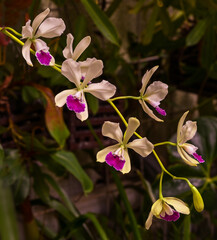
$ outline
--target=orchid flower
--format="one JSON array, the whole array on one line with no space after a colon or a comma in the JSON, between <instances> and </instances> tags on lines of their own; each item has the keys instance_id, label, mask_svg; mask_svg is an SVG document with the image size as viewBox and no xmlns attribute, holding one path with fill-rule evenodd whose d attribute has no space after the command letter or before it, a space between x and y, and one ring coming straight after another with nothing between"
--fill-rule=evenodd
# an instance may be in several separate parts
<instances>
[{"instance_id":1,"label":"orchid flower","mask_svg":"<svg viewBox=\"0 0 217 240\"><path fill-rule=\"evenodd\" d=\"M149 108L145 102L146 102L155 108L156 111L160 114L164 116L166 116L166 111L162 109L159 107L160 103L160 101L164 99L166 96L168 92L168 85L165 84L159 81L155 81L151 84L149 85L147 89L146 88L146 87L150 79L156 70L157 70L158 66L156 66L151 69L151 70L146 72L143 77L142 80L142 87L140 90L141 100L139 100L139 102L142 106L143 110L152 118L156 120L156 121L163 122L163 120L162 120L156 116L155 115L151 109Z\"/></svg>"},{"instance_id":2,"label":"orchid flower","mask_svg":"<svg viewBox=\"0 0 217 240\"><path fill-rule=\"evenodd\" d=\"M87 66L86 72L82 71L81 63L76 62L72 59L68 59L63 62L61 70L62 74L70 81L76 85L76 88L68 90L64 90L55 96L55 102L58 107L62 107L66 103L68 109L75 112L77 117L82 121L86 120L88 117L88 108L84 92L88 92L103 101L107 100L115 94L116 88L115 86L104 80L99 83L94 83L90 82L96 77L99 76L99 73L102 73L103 63L101 60L92 61L88 68Z\"/></svg>"},{"instance_id":3,"label":"orchid flower","mask_svg":"<svg viewBox=\"0 0 217 240\"><path fill-rule=\"evenodd\" d=\"M145 157L151 153L153 149L153 144L146 139L148 138L137 139L133 141L128 143L130 138L136 130L139 127L140 123L138 119L131 117L128 122L128 126L124 135L124 137L118 123L107 121L103 124L102 130L102 134L117 141L118 143L114 145L105 148L97 153L97 162L105 162L109 165L113 167L117 170L123 173L128 173L131 169L131 165L129 156L128 152L128 148L132 149L143 157Z\"/></svg>"},{"instance_id":4,"label":"orchid flower","mask_svg":"<svg viewBox=\"0 0 217 240\"><path fill-rule=\"evenodd\" d=\"M64 48L63 53L64 57L67 59L71 58L76 61L84 51L89 45L91 41L91 37L89 36L86 37L81 40L74 49L74 52L72 48L74 37L73 38L72 34L68 34L67 37L67 46Z\"/></svg>"},{"instance_id":5,"label":"orchid flower","mask_svg":"<svg viewBox=\"0 0 217 240\"><path fill-rule=\"evenodd\" d=\"M189 140L193 138L196 133L197 129L197 122L187 121L184 126L183 124L187 115L189 111L186 111L180 119L178 124L177 133L177 150L179 154L186 164L193 166L195 166L200 163L203 163L204 161L201 156L196 153L196 151L198 148L192 144L186 143ZM189 154L193 156L195 158L192 158Z\"/></svg>"},{"instance_id":6,"label":"orchid flower","mask_svg":"<svg viewBox=\"0 0 217 240\"><path fill-rule=\"evenodd\" d=\"M153 203L155 204L153 204L150 212L145 224L146 229L148 230L152 224L153 215L154 216L158 218L161 219L168 221L176 221L179 219L180 215L179 213L185 214L189 214L191 212L190 211L186 203L185 203L181 200L177 198L171 197L165 197L163 198L158 200Z\"/></svg>"},{"instance_id":7,"label":"orchid flower","mask_svg":"<svg viewBox=\"0 0 217 240\"><path fill-rule=\"evenodd\" d=\"M54 65L54 59L49 52L49 48L45 42L42 40L38 38L40 37L51 38L56 37L61 35L65 29L65 25L62 19L58 18L50 17L45 20L44 20L48 14L49 14L50 10L48 7L47 9L35 17L35 18L32 23L32 26L30 26L31 22L31 20L27 21L25 26L22 27L22 35L23 39L27 39L22 49L22 54L28 65L33 66L30 56L30 50L31 44L33 44L35 48L36 52L36 57L40 64L48 66L49 65Z\"/></svg>"}]
</instances>

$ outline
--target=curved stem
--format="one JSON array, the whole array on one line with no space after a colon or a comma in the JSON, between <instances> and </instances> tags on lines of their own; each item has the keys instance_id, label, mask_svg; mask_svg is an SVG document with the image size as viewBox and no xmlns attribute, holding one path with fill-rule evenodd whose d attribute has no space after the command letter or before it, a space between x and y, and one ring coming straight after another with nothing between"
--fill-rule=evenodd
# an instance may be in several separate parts
<instances>
[{"instance_id":1,"label":"curved stem","mask_svg":"<svg viewBox=\"0 0 217 240\"><path fill-rule=\"evenodd\" d=\"M174 143L168 141L164 141L166 142L162 142L154 144L154 148L155 147L168 144L168 145L177 146L177 145L178 144Z\"/></svg>"},{"instance_id":2,"label":"curved stem","mask_svg":"<svg viewBox=\"0 0 217 240\"><path fill-rule=\"evenodd\" d=\"M122 100L123 99L132 99L137 100L141 99L141 97L129 96L121 96L119 97L118 97L110 99L110 101Z\"/></svg>"},{"instance_id":3,"label":"curved stem","mask_svg":"<svg viewBox=\"0 0 217 240\"><path fill-rule=\"evenodd\" d=\"M162 190L162 183L164 172L163 170L161 173L159 185L159 199L163 199Z\"/></svg>"},{"instance_id":4,"label":"curved stem","mask_svg":"<svg viewBox=\"0 0 217 240\"><path fill-rule=\"evenodd\" d=\"M16 35L20 37L22 37L22 34L19 33L12 28L8 27L3 28L12 32Z\"/></svg>"}]
</instances>

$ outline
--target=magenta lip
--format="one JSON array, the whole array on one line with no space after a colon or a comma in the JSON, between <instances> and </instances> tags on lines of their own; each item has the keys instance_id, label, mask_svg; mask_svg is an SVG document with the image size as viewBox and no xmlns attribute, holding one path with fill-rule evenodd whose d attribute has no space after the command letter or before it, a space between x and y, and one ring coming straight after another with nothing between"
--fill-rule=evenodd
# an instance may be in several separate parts
<instances>
[{"instance_id":1,"label":"magenta lip","mask_svg":"<svg viewBox=\"0 0 217 240\"><path fill-rule=\"evenodd\" d=\"M49 66L50 62L51 62L52 58L51 54L47 51L48 52L44 52L43 50L36 52L36 57L40 64L42 65Z\"/></svg>"},{"instance_id":2,"label":"magenta lip","mask_svg":"<svg viewBox=\"0 0 217 240\"><path fill-rule=\"evenodd\" d=\"M124 166L125 162L125 160L122 160L118 155L114 154L111 152L109 152L106 156L105 160L108 165L113 167L118 171L122 170Z\"/></svg>"},{"instance_id":3,"label":"magenta lip","mask_svg":"<svg viewBox=\"0 0 217 240\"><path fill-rule=\"evenodd\" d=\"M84 103L83 103L77 98L75 96L69 95L66 100L66 104L69 110L73 111L77 113L80 113L85 111L85 107L86 107Z\"/></svg>"}]
</instances>

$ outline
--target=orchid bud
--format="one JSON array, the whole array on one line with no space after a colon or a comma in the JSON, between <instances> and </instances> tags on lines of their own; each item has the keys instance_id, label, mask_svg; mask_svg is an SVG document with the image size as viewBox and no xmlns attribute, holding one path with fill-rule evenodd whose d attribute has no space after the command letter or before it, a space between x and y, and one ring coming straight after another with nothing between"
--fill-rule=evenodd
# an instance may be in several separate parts
<instances>
[{"instance_id":1,"label":"orchid bud","mask_svg":"<svg viewBox=\"0 0 217 240\"><path fill-rule=\"evenodd\" d=\"M199 212L203 211L204 207L204 204L203 199L200 193L196 187L192 186L191 188L193 195L193 200L194 206L197 212Z\"/></svg>"}]
</instances>

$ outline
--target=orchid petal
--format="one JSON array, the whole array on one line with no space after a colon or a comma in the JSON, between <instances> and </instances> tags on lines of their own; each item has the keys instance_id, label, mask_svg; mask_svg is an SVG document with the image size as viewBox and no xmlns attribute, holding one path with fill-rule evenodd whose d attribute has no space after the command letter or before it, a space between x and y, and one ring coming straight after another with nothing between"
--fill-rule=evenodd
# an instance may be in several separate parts
<instances>
[{"instance_id":1,"label":"orchid petal","mask_svg":"<svg viewBox=\"0 0 217 240\"><path fill-rule=\"evenodd\" d=\"M143 157L145 157L151 153L154 147L152 143L146 138L141 138L143 139L137 139L131 142L126 145L128 147L126 148L130 148L132 149Z\"/></svg>"},{"instance_id":2,"label":"orchid petal","mask_svg":"<svg viewBox=\"0 0 217 240\"><path fill-rule=\"evenodd\" d=\"M75 95L77 93L77 89L72 89L68 90L65 90L56 95L54 101L55 99L55 102L56 106L61 107L66 103L66 100L69 95Z\"/></svg>"},{"instance_id":3,"label":"orchid petal","mask_svg":"<svg viewBox=\"0 0 217 240\"><path fill-rule=\"evenodd\" d=\"M96 58L87 58L85 61L81 61L79 62L81 69L82 76L85 77L88 69L93 62L98 61ZM95 77L96 78L102 74L102 68Z\"/></svg>"},{"instance_id":4,"label":"orchid petal","mask_svg":"<svg viewBox=\"0 0 217 240\"><path fill-rule=\"evenodd\" d=\"M25 25L25 26L22 27L22 37L23 39L28 38L32 38L33 34L33 28L30 26L31 20L28 20Z\"/></svg>"},{"instance_id":5,"label":"orchid petal","mask_svg":"<svg viewBox=\"0 0 217 240\"><path fill-rule=\"evenodd\" d=\"M110 138L115 140L120 143L122 143L123 134L120 128L119 123L109 122L111 121L108 121L104 122L104 123L102 127L102 135Z\"/></svg>"},{"instance_id":6,"label":"orchid petal","mask_svg":"<svg viewBox=\"0 0 217 240\"><path fill-rule=\"evenodd\" d=\"M180 134L180 138L178 143L181 144L185 143L186 142L194 137L197 131L197 124L194 120L194 122L190 121L188 121L185 123L186 124L182 126Z\"/></svg>"},{"instance_id":7,"label":"orchid petal","mask_svg":"<svg viewBox=\"0 0 217 240\"><path fill-rule=\"evenodd\" d=\"M181 147L177 146L177 150L181 158L183 159L185 163L191 166L197 166L198 163L199 165L199 162L194 159L187 154Z\"/></svg>"},{"instance_id":8,"label":"orchid petal","mask_svg":"<svg viewBox=\"0 0 217 240\"><path fill-rule=\"evenodd\" d=\"M163 204L163 209L167 215L172 215L173 214L173 210L168 204L164 203Z\"/></svg>"},{"instance_id":9,"label":"orchid petal","mask_svg":"<svg viewBox=\"0 0 217 240\"><path fill-rule=\"evenodd\" d=\"M160 105L160 101L161 101L165 98L168 93L168 85L159 81L156 81L149 85L146 91L144 96L145 100L146 101L154 107L156 107Z\"/></svg>"},{"instance_id":10,"label":"orchid petal","mask_svg":"<svg viewBox=\"0 0 217 240\"><path fill-rule=\"evenodd\" d=\"M90 93L101 100L105 101L112 97L115 93L116 91L116 87L112 84L107 81L104 80L99 83L92 83L87 86L88 87L84 89L84 92L88 92Z\"/></svg>"},{"instance_id":11,"label":"orchid petal","mask_svg":"<svg viewBox=\"0 0 217 240\"><path fill-rule=\"evenodd\" d=\"M36 38L40 37L51 38L59 36L63 33L66 27L64 21L60 18L49 17L40 25L36 34L35 37Z\"/></svg>"},{"instance_id":12,"label":"orchid petal","mask_svg":"<svg viewBox=\"0 0 217 240\"><path fill-rule=\"evenodd\" d=\"M194 146L193 144L185 143L180 146L181 147L187 152L187 153L191 155L197 151L198 147Z\"/></svg>"},{"instance_id":13,"label":"orchid petal","mask_svg":"<svg viewBox=\"0 0 217 240\"><path fill-rule=\"evenodd\" d=\"M161 199L158 199L157 202L156 200L152 206L151 211L153 214L154 215L157 217L159 217L160 214L163 209L163 203Z\"/></svg>"},{"instance_id":14,"label":"orchid petal","mask_svg":"<svg viewBox=\"0 0 217 240\"><path fill-rule=\"evenodd\" d=\"M162 199L168 204L174 207L175 210L183 214L189 214L190 212L189 208L186 203L181 200L177 198L171 197L166 197Z\"/></svg>"},{"instance_id":15,"label":"orchid petal","mask_svg":"<svg viewBox=\"0 0 217 240\"><path fill-rule=\"evenodd\" d=\"M140 124L139 120L136 118L131 117L130 119L129 117L128 124L126 131L124 135L123 143L126 144L134 133L139 126Z\"/></svg>"},{"instance_id":16,"label":"orchid petal","mask_svg":"<svg viewBox=\"0 0 217 240\"><path fill-rule=\"evenodd\" d=\"M152 118L157 121L161 122L165 122L163 120L154 115L153 111L151 110L143 100L139 100L139 102L142 106L143 110Z\"/></svg>"},{"instance_id":17,"label":"orchid petal","mask_svg":"<svg viewBox=\"0 0 217 240\"><path fill-rule=\"evenodd\" d=\"M119 148L120 144L119 143L114 145L113 145L105 148L97 153L96 159L97 157L97 162L105 162L106 155L110 152L114 152Z\"/></svg>"},{"instance_id":18,"label":"orchid petal","mask_svg":"<svg viewBox=\"0 0 217 240\"><path fill-rule=\"evenodd\" d=\"M50 12L50 10L48 7L46 10L41 13L37 15L33 21L32 25L33 31L33 35L35 35L37 29L42 22Z\"/></svg>"},{"instance_id":19,"label":"orchid petal","mask_svg":"<svg viewBox=\"0 0 217 240\"><path fill-rule=\"evenodd\" d=\"M181 133L182 127L184 123L186 117L189 112L190 111L186 111L182 116L179 121L177 129L177 143L179 143L181 139Z\"/></svg>"},{"instance_id":20,"label":"orchid petal","mask_svg":"<svg viewBox=\"0 0 217 240\"><path fill-rule=\"evenodd\" d=\"M84 112L76 113L76 117L82 121L86 120L88 117L88 106L83 92L81 92L82 94L82 104L83 102L85 104L85 108Z\"/></svg>"},{"instance_id":21,"label":"orchid petal","mask_svg":"<svg viewBox=\"0 0 217 240\"><path fill-rule=\"evenodd\" d=\"M28 65L33 66L32 61L31 63L30 52L31 42L28 38L27 40L23 46L22 49L22 54Z\"/></svg>"},{"instance_id":22,"label":"orchid petal","mask_svg":"<svg viewBox=\"0 0 217 240\"><path fill-rule=\"evenodd\" d=\"M36 51L42 51L40 50L47 51L49 50L49 48L46 43L45 41L44 43L44 41L40 39L37 39L33 41L33 45L34 45Z\"/></svg>"},{"instance_id":23,"label":"orchid petal","mask_svg":"<svg viewBox=\"0 0 217 240\"><path fill-rule=\"evenodd\" d=\"M73 45L74 37L72 36L73 35L69 33L68 35L67 33L67 44L63 51L63 56L68 59L68 58L72 58L73 54L72 43Z\"/></svg>"},{"instance_id":24,"label":"orchid petal","mask_svg":"<svg viewBox=\"0 0 217 240\"><path fill-rule=\"evenodd\" d=\"M150 211L149 215L146 221L145 226L145 227L148 231L149 229L152 224L153 215L151 211Z\"/></svg>"},{"instance_id":25,"label":"orchid petal","mask_svg":"<svg viewBox=\"0 0 217 240\"><path fill-rule=\"evenodd\" d=\"M97 76L98 76L99 72L101 72L103 67L103 62L101 60L97 60L95 61L91 64L87 70L85 78L81 86L83 88L93 79Z\"/></svg>"},{"instance_id":26,"label":"orchid petal","mask_svg":"<svg viewBox=\"0 0 217 240\"><path fill-rule=\"evenodd\" d=\"M89 45L91 41L91 37L90 36L86 36L88 37L83 38L77 45L74 50L74 52L72 58L75 60L77 60L80 56L85 50Z\"/></svg>"},{"instance_id":27,"label":"orchid petal","mask_svg":"<svg viewBox=\"0 0 217 240\"><path fill-rule=\"evenodd\" d=\"M72 59L68 59L64 61L62 65L61 72L67 79L75 84L78 89L80 87L81 73L79 63L76 62Z\"/></svg>"},{"instance_id":28,"label":"orchid petal","mask_svg":"<svg viewBox=\"0 0 217 240\"><path fill-rule=\"evenodd\" d=\"M158 68L158 66L154 66L156 67L151 68L153 69L147 70L142 79L142 88L140 90L140 94L143 95L146 87L150 79L154 73Z\"/></svg>"},{"instance_id":29,"label":"orchid petal","mask_svg":"<svg viewBox=\"0 0 217 240\"><path fill-rule=\"evenodd\" d=\"M124 160L126 161L122 170L120 171L124 174L130 172L131 168L131 164L130 159L128 152L128 151L126 148L124 151Z\"/></svg>"}]
</instances>

